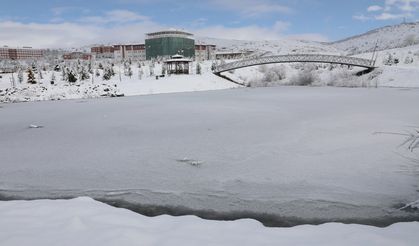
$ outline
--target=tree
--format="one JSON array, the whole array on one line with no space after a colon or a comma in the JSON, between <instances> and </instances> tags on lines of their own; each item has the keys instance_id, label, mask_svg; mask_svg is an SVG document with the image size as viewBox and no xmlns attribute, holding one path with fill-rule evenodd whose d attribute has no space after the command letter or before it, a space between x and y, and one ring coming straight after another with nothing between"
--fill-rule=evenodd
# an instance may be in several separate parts
<instances>
[{"instance_id":1,"label":"tree","mask_svg":"<svg viewBox=\"0 0 419 246\"><path fill-rule=\"evenodd\" d=\"M201 69L202 70L200 63L197 63L196 68L196 74L201 75L202 73Z\"/></svg>"},{"instance_id":2,"label":"tree","mask_svg":"<svg viewBox=\"0 0 419 246\"><path fill-rule=\"evenodd\" d=\"M104 73L103 74L103 80L110 80L112 76L112 72L111 69L105 69Z\"/></svg>"},{"instance_id":3,"label":"tree","mask_svg":"<svg viewBox=\"0 0 419 246\"><path fill-rule=\"evenodd\" d=\"M32 84L36 84L37 82L35 78L35 76L31 68L29 68L27 72L27 83Z\"/></svg>"},{"instance_id":4,"label":"tree","mask_svg":"<svg viewBox=\"0 0 419 246\"><path fill-rule=\"evenodd\" d=\"M83 66L80 71L79 77L80 75L80 80L82 81L90 79L89 73L85 71L85 69Z\"/></svg>"},{"instance_id":5,"label":"tree","mask_svg":"<svg viewBox=\"0 0 419 246\"><path fill-rule=\"evenodd\" d=\"M128 68L127 75L131 78L133 74L131 67L129 66Z\"/></svg>"},{"instance_id":6,"label":"tree","mask_svg":"<svg viewBox=\"0 0 419 246\"><path fill-rule=\"evenodd\" d=\"M18 80L20 84L23 83L24 77L22 69L19 69L18 73L17 77L18 75Z\"/></svg>"},{"instance_id":7,"label":"tree","mask_svg":"<svg viewBox=\"0 0 419 246\"><path fill-rule=\"evenodd\" d=\"M140 79L141 81L144 73L142 68L140 68L138 74L139 81Z\"/></svg>"},{"instance_id":8,"label":"tree","mask_svg":"<svg viewBox=\"0 0 419 246\"><path fill-rule=\"evenodd\" d=\"M54 72L52 72L51 79L50 80L50 84L53 85L55 84L56 77Z\"/></svg>"},{"instance_id":9,"label":"tree","mask_svg":"<svg viewBox=\"0 0 419 246\"><path fill-rule=\"evenodd\" d=\"M73 83L77 82L77 79L74 73L72 72L74 71L69 70L67 74L68 81L69 83Z\"/></svg>"}]
</instances>

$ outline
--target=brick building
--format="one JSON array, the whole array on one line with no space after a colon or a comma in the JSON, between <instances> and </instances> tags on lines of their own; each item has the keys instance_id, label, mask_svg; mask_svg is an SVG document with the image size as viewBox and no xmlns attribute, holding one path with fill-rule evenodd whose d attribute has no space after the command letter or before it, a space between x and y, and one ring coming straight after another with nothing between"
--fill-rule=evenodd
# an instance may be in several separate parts
<instances>
[{"instance_id":1,"label":"brick building","mask_svg":"<svg viewBox=\"0 0 419 246\"><path fill-rule=\"evenodd\" d=\"M91 49L91 53L95 56L96 59L111 59L115 58L114 49L115 51L114 46L100 46L96 47L92 47Z\"/></svg>"},{"instance_id":2,"label":"brick building","mask_svg":"<svg viewBox=\"0 0 419 246\"><path fill-rule=\"evenodd\" d=\"M44 55L44 50L40 49L33 49L29 47L18 48L0 47L0 59L3 60L3 59L8 60L25 60L38 59L43 57Z\"/></svg>"},{"instance_id":3,"label":"brick building","mask_svg":"<svg viewBox=\"0 0 419 246\"><path fill-rule=\"evenodd\" d=\"M129 60L127 59L136 60L142 60L140 61L146 60L146 52L145 45L143 44L133 44L129 45L114 45L114 55L115 59L122 60Z\"/></svg>"}]
</instances>

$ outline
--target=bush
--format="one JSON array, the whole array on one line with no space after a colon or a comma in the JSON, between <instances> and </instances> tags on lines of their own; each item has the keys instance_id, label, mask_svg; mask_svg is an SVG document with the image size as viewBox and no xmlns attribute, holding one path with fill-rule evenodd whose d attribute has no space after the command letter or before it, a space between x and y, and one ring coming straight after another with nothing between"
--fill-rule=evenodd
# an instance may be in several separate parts
<instances>
[{"instance_id":1,"label":"bush","mask_svg":"<svg viewBox=\"0 0 419 246\"><path fill-rule=\"evenodd\" d=\"M290 83L291 85L302 86L307 86L311 85L316 81L317 77L314 72L314 71L313 67L309 66L305 66L302 70L301 72L300 72L295 76L290 79Z\"/></svg>"}]
</instances>

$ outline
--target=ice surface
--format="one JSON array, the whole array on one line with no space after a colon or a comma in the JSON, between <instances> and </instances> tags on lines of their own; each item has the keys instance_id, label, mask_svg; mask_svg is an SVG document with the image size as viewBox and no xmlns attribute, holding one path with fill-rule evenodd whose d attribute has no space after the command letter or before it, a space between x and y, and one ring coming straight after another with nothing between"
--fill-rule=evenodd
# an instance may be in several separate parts
<instances>
[{"instance_id":1,"label":"ice surface","mask_svg":"<svg viewBox=\"0 0 419 246\"><path fill-rule=\"evenodd\" d=\"M57 245L98 245L105 246L122 245L126 246L133 245L161 246L168 245L216 245L220 246L225 245L323 245L368 245L372 246L415 245L419 242L419 223L417 222L395 224L387 228L379 228L367 226L332 223L316 226L300 226L292 228L266 228L256 221L250 220L243 220L231 222L207 221L191 216L176 218L168 216L162 216L151 218L139 215L127 210L114 208L87 198L78 198L67 201L63 200L51 201L47 200L33 201L20 201L0 202L0 245L5 246L13 246L30 245L34 246Z\"/></svg>"},{"instance_id":2,"label":"ice surface","mask_svg":"<svg viewBox=\"0 0 419 246\"><path fill-rule=\"evenodd\" d=\"M190 208L194 210L214 210L218 212L244 211L310 219L341 220L356 218L411 218L418 215L397 210L402 206L418 199L418 175L409 171L409 163L402 155L414 154L397 146L405 140L399 135L373 134L377 132L400 132L418 124L419 89L355 89L333 88L282 87L280 88L240 89L223 91L184 93L112 99L7 104L0 108L0 182L1 194L18 196L26 198L75 196L86 195L103 199L120 199L133 203ZM44 126L38 129L28 128L31 124ZM191 165L192 161L201 165Z\"/></svg>"}]
</instances>

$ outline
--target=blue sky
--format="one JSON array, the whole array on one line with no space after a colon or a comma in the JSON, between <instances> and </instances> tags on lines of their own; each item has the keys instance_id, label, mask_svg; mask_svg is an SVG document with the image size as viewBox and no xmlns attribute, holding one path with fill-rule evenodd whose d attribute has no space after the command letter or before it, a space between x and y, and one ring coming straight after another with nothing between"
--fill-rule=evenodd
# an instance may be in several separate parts
<instances>
[{"instance_id":1,"label":"blue sky","mask_svg":"<svg viewBox=\"0 0 419 246\"><path fill-rule=\"evenodd\" d=\"M2 0L2 7L0 11L0 45L30 45L44 47L67 47L97 43L132 41L141 41L144 37L144 33L165 28L173 28L189 30L200 36L207 36L220 38L253 39L277 39L283 37L289 37L325 41L333 41L361 33L380 26L399 23L404 21L419 21L419 0L200 0L71 0Z\"/></svg>"}]
</instances>

